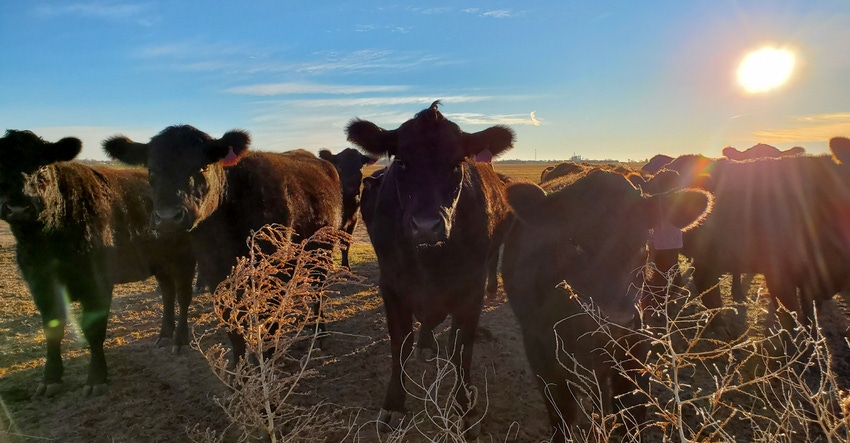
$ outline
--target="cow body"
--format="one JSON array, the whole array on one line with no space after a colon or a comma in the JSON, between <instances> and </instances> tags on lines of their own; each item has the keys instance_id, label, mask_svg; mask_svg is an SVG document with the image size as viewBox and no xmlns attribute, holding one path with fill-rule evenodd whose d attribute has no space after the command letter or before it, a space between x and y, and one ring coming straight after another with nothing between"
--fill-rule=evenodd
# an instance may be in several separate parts
<instances>
[{"instance_id":1,"label":"cow body","mask_svg":"<svg viewBox=\"0 0 850 443\"><path fill-rule=\"evenodd\" d=\"M103 143L109 156L127 163L147 166L154 194L153 228L165 232L188 232L199 269L213 289L226 278L238 258L248 253L247 239L252 231L273 223L292 228L296 242L309 237L322 227L338 227L340 223L341 198L338 174L331 164L306 151L297 150L284 153L248 152L249 136L241 131L232 131L217 140L191 126L172 126L162 131L147 144L137 143L118 136ZM238 359L245 353L245 341L237 332L229 332L234 357Z\"/></svg>"},{"instance_id":2,"label":"cow body","mask_svg":"<svg viewBox=\"0 0 850 443\"><path fill-rule=\"evenodd\" d=\"M509 303L521 326L528 361L542 393L556 437L553 441L564 441L568 435L567 427L579 425L582 401L568 385L578 379L563 366L571 367L571 358L597 374L606 411L611 413L615 405L630 408L638 424L643 420L640 397L629 393L638 386L646 392L648 379L633 373L626 375L616 370L611 358L616 358L628 371L640 367L646 355L646 345L629 332L642 326L635 304L641 295L650 229L662 223L669 223L685 229L696 224L710 207L711 197L705 192L692 190L649 197L643 195L623 175L595 169L582 177L565 177L544 183L541 188L531 184L513 184L508 187L507 195L516 219L506 239L503 255L502 276ZM614 337L628 354L619 351L606 335L597 333L598 323L584 312L580 301L593 303L610 323Z\"/></svg>"},{"instance_id":3,"label":"cow body","mask_svg":"<svg viewBox=\"0 0 850 443\"><path fill-rule=\"evenodd\" d=\"M70 138L49 144L28 131L8 131L0 143L4 160L0 162L0 180L3 184L0 207L0 217L7 221L16 240L17 262L41 315L47 344L47 357L43 382L36 392L51 395L60 389L62 376L61 344L66 323L66 293L69 300L79 302L82 308L82 330L90 347L91 359L85 393L102 393L106 388L107 370L103 347L114 284L142 280L154 275L162 289L164 307L159 343L174 339L176 350L188 344L187 314L192 293L191 284L194 271L194 261L185 237L157 235L147 227L152 207L151 191L144 171L103 167L92 167L70 162L80 151L80 140ZM174 308L175 296L179 303L179 318L175 329Z\"/></svg>"},{"instance_id":4,"label":"cow body","mask_svg":"<svg viewBox=\"0 0 850 443\"><path fill-rule=\"evenodd\" d=\"M358 220L358 212L360 205L360 200L363 166L375 163L375 159L369 156L364 155L352 148L347 148L338 153L334 154L327 150L319 150L319 157L333 164L339 174L342 194L342 221L340 229L350 235L354 233ZM349 244L346 240L343 245L341 254L342 266L349 268Z\"/></svg>"},{"instance_id":5,"label":"cow body","mask_svg":"<svg viewBox=\"0 0 850 443\"><path fill-rule=\"evenodd\" d=\"M508 208L504 198L504 184L488 164L469 159L485 148L496 156L513 146L513 132L504 127L494 127L472 134L463 132L439 112L436 101L430 108L423 111L397 129L388 132L367 121L355 120L347 127L348 139L372 155L387 155L393 157L390 166L380 175L369 179L364 189L362 214L380 265L379 291L384 301L392 351L392 371L380 419L393 425L405 412L401 362L406 361L412 350L411 335L414 318L422 323L416 349L435 351L436 343L431 331L450 314L452 318L450 341L453 345L452 361L463 373L463 386L469 386L473 339L482 307L489 264L496 254L507 227ZM460 406L469 406L460 386L455 394ZM474 435L478 430L470 429L467 434Z\"/></svg>"},{"instance_id":6,"label":"cow body","mask_svg":"<svg viewBox=\"0 0 850 443\"><path fill-rule=\"evenodd\" d=\"M683 253L693 259L695 285L700 291L713 287L722 272L763 274L770 294L791 311L797 311L804 323L813 316L813 304L830 298L847 284L850 265L850 231L846 226L850 204L850 142L845 138L834 138L830 144L834 156L806 156L738 162L724 160L716 161L711 170L708 187L716 196L715 210L702 226L684 235ZM719 292L715 290L704 295L704 302L709 308L722 306Z\"/></svg>"}]
</instances>

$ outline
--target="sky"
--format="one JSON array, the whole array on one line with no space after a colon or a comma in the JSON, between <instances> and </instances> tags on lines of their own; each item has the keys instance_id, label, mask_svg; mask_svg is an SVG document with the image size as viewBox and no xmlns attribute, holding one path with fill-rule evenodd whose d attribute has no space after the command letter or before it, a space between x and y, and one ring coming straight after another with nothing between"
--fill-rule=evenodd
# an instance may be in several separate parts
<instances>
[{"instance_id":1,"label":"sky","mask_svg":"<svg viewBox=\"0 0 850 443\"><path fill-rule=\"evenodd\" d=\"M405 2L363 0L355 1L200 1L51 1L29 0L0 3L0 120L7 129L31 130L50 142L72 135L83 140L82 159L104 160L100 142L119 133L142 143L170 125L190 124L218 139L230 129L246 129L252 136L251 150L330 149L335 152L349 146L343 129L355 116L391 130L440 98L442 113L468 133L499 124L509 126L517 133L514 146L502 159L559 160L573 157L639 161L660 153L673 156L695 152L717 158L725 145L745 149L761 141L783 149L803 145L813 155L828 152L827 139L850 133L850 0L794 0L738 1L723 0L583 1L564 0ZM764 46L790 50L796 60L788 82L758 95L746 92L735 76L744 56Z\"/></svg>"}]
</instances>

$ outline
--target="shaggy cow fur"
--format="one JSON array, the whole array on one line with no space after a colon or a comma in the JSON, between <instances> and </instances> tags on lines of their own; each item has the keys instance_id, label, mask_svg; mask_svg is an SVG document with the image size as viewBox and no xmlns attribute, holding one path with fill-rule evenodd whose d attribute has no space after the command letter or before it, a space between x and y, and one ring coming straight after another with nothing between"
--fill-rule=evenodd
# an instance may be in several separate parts
<instances>
[{"instance_id":1,"label":"shaggy cow fur","mask_svg":"<svg viewBox=\"0 0 850 443\"><path fill-rule=\"evenodd\" d=\"M66 298L79 302L82 308L81 327L92 351L85 393L102 393L106 390L107 370L103 349L113 284L142 280L154 274L162 289L164 307L160 341L175 339L176 348L188 345L187 313L190 301L194 262L185 241L177 236L164 237L155 234L147 227L152 205L150 188L143 170L88 166L70 162L81 150L81 142L74 138L66 138L54 143L45 142L30 131L9 131L0 141L0 165L0 217L8 222L16 241L17 262L41 315L47 346L47 356L43 381L36 393L52 395L61 387L63 368L60 348L67 320ZM175 330L174 309L175 295L179 303L179 319Z\"/></svg>"},{"instance_id":2,"label":"shaggy cow fur","mask_svg":"<svg viewBox=\"0 0 850 443\"><path fill-rule=\"evenodd\" d=\"M297 241L309 237L321 227L339 227L342 208L339 177L333 166L307 151L297 150L284 153L249 152L250 138L245 131L233 130L217 140L192 126L170 126L151 139L149 143L137 143L123 137L114 137L104 142L104 148L111 157L130 164L147 166L154 194L152 224L155 229L165 232L188 232L199 270L213 289L226 278L238 258L248 253L247 239L251 232L272 223L292 228ZM245 341L238 332L230 331L229 335L235 360L245 354Z\"/></svg>"}]
</instances>

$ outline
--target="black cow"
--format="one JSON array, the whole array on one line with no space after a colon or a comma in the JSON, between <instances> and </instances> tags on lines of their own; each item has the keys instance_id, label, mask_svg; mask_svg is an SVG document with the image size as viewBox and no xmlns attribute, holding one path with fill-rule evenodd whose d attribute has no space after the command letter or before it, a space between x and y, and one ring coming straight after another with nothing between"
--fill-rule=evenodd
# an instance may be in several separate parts
<instances>
[{"instance_id":1,"label":"black cow","mask_svg":"<svg viewBox=\"0 0 850 443\"><path fill-rule=\"evenodd\" d=\"M672 161L674 160L673 157L668 156L663 154L657 154L650 159L647 164L642 167L640 170L649 174L654 175Z\"/></svg>"},{"instance_id":2,"label":"black cow","mask_svg":"<svg viewBox=\"0 0 850 443\"><path fill-rule=\"evenodd\" d=\"M143 170L88 166L71 161L81 151L81 141L75 138L65 138L55 143L46 142L31 132L9 130L0 142L0 218L7 221L16 240L16 252L18 264L41 315L47 346L47 355L43 381L37 389L37 394L53 395L60 391L63 371L61 345L67 319L66 298L80 303L82 309L81 328L90 347L91 358L84 394L100 394L106 391L107 369L103 346L114 284L142 280L154 275L161 287L164 307L159 343L174 339L175 351L188 344L187 314L192 295L191 283L195 264L191 252L182 236L157 236L147 227L152 208L151 190ZM175 329L174 309L175 295L179 304L179 318Z\"/></svg>"},{"instance_id":3,"label":"black cow","mask_svg":"<svg viewBox=\"0 0 850 443\"><path fill-rule=\"evenodd\" d=\"M620 406L633 407L632 412L639 424L643 421L640 397L629 393L637 386L647 390L648 379L635 373L624 376L616 370L610 358L602 350L607 349L629 370L635 369L646 356L646 344L638 341L628 330L641 327L640 318L635 305L641 295L650 229L662 223L668 223L686 229L699 222L711 205L711 195L703 191L691 190L646 197L619 173L592 169L583 177L563 177L538 186L528 183L517 183L507 186L507 197L516 219L506 239L503 253L502 276L509 303L521 326L527 358L544 398L557 441L563 441L569 433L565 428L578 424L582 400L567 384L578 380L558 362L570 367L570 354L582 365L596 372L607 412L612 411L616 396L621 395ZM620 345L632 351L625 356L602 334L592 334L599 326L581 307L579 301L592 301L611 324Z\"/></svg>"},{"instance_id":4,"label":"black cow","mask_svg":"<svg viewBox=\"0 0 850 443\"><path fill-rule=\"evenodd\" d=\"M380 179L368 179L363 202L364 219L378 258L380 269L379 290L385 306L392 351L392 372L379 420L394 426L404 416L406 395L403 387L401 362L406 361L412 350L411 335L414 317L423 324L417 346L418 351L436 350L436 341L429 332L451 313L452 319L450 342L454 344L453 361L462 373L463 385L469 386L473 339L481 311L490 260L497 254L509 212L504 196L504 184L487 163L477 163L468 158L485 149L497 156L512 147L514 133L507 127L495 126L476 133L466 133L440 113L436 102L396 129L385 130L370 122L356 119L347 126L348 140L375 156L389 155L393 160ZM469 407L468 401L459 388L455 397L462 407ZM466 433L472 437L478 433L478 427L470 427ZM468 418L477 412L470 409Z\"/></svg>"},{"instance_id":5,"label":"black cow","mask_svg":"<svg viewBox=\"0 0 850 443\"><path fill-rule=\"evenodd\" d=\"M251 232L272 223L292 228L299 241L310 236L323 226L339 227L342 204L338 174L331 164L304 150L297 150L284 153L248 152L250 138L246 132L238 130L228 132L220 139L215 139L190 125L168 127L151 139L149 143L138 143L119 136L104 141L104 149L113 158L129 164L146 166L154 193L151 223L154 229L164 232L188 232L199 268L199 273L213 289L227 277L238 258L248 253L247 239ZM245 341L239 333L231 330L229 335L236 360L245 354Z\"/></svg>"},{"instance_id":6,"label":"black cow","mask_svg":"<svg viewBox=\"0 0 850 443\"><path fill-rule=\"evenodd\" d=\"M360 205L360 198L363 166L376 163L375 158L361 154L357 149L347 148L334 155L329 150L323 149L319 151L319 157L333 164L340 177L342 197L342 224L340 229L351 235L354 231L358 221L358 212ZM346 241L342 246L342 266L349 268L349 245Z\"/></svg>"},{"instance_id":7,"label":"black cow","mask_svg":"<svg viewBox=\"0 0 850 443\"><path fill-rule=\"evenodd\" d=\"M738 162L723 159L713 163L706 187L716 195L715 210L701 226L685 234L682 252L693 259L695 285L702 291L715 285L722 272L763 274L770 294L787 308L800 314L799 320L805 323L813 317L813 304L829 299L850 282L850 234L847 222L850 212L850 139L837 137L830 141L832 156L800 156ZM722 305L719 292L715 290L704 295L703 300L707 307L718 307ZM785 317L785 327L791 326Z\"/></svg>"},{"instance_id":8,"label":"black cow","mask_svg":"<svg viewBox=\"0 0 850 443\"><path fill-rule=\"evenodd\" d=\"M770 145L759 143L749 148L742 152L735 148L730 146L725 147L721 152L725 157L731 160L741 161L758 159L763 158L775 158L805 155L805 149L798 146L782 151L775 147Z\"/></svg>"}]
</instances>

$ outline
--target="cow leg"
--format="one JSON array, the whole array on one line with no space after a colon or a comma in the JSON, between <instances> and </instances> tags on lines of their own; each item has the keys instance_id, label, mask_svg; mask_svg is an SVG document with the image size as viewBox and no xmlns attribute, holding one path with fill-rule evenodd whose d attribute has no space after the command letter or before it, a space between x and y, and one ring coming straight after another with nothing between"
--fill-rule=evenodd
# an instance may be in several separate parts
<instances>
[{"instance_id":1,"label":"cow leg","mask_svg":"<svg viewBox=\"0 0 850 443\"><path fill-rule=\"evenodd\" d=\"M341 250L342 266L347 269L350 269L349 256L349 251L351 244L351 242L347 240L343 240L341 243ZM351 236L356 226L356 217L352 223L346 223L343 229L350 237Z\"/></svg>"},{"instance_id":2,"label":"cow leg","mask_svg":"<svg viewBox=\"0 0 850 443\"><path fill-rule=\"evenodd\" d=\"M86 294L77 297L80 301L82 310L81 328L90 348L90 361L87 381L83 391L84 396L104 394L107 390L107 367L103 345L106 335L113 286L107 279L107 274L103 266L93 270L92 278L76 281L69 289L74 294Z\"/></svg>"},{"instance_id":3,"label":"cow leg","mask_svg":"<svg viewBox=\"0 0 850 443\"><path fill-rule=\"evenodd\" d=\"M160 288L162 297L162 307L161 326L159 335L156 340L155 345L161 348L171 345L174 337L175 323L175 319L174 315L175 309L175 294L176 290L175 283L167 273L160 272L155 276Z\"/></svg>"},{"instance_id":4,"label":"cow leg","mask_svg":"<svg viewBox=\"0 0 850 443\"><path fill-rule=\"evenodd\" d=\"M721 274L716 272L707 265L694 260L693 266L694 270L693 275L694 284L700 296L705 307L709 309L714 309L723 307L719 284L718 284Z\"/></svg>"},{"instance_id":5,"label":"cow leg","mask_svg":"<svg viewBox=\"0 0 850 443\"><path fill-rule=\"evenodd\" d=\"M46 343L46 360L42 383L40 383L36 391L36 395L52 396L61 391L62 384L63 366L61 354L61 343L64 337L66 321L66 300L64 289L50 278L41 278L30 280L30 289L37 307L42 317L42 325Z\"/></svg>"},{"instance_id":6,"label":"cow leg","mask_svg":"<svg viewBox=\"0 0 850 443\"><path fill-rule=\"evenodd\" d=\"M418 338L414 352L414 357L420 360L426 361L431 359L436 355L438 346L434 331L435 327L441 322L435 322L427 319L421 321Z\"/></svg>"},{"instance_id":7,"label":"cow leg","mask_svg":"<svg viewBox=\"0 0 850 443\"><path fill-rule=\"evenodd\" d=\"M471 368L474 340L480 317L484 294L480 293L476 295L473 291L470 295L473 305L452 313L452 333L449 337L453 338L452 361L459 373L462 383L455 392L455 399L458 405L462 408L460 412L464 418L464 436L468 439L473 439L479 436L481 419L477 410L477 392L471 384Z\"/></svg>"},{"instance_id":8,"label":"cow leg","mask_svg":"<svg viewBox=\"0 0 850 443\"><path fill-rule=\"evenodd\" d=\"M769 293L777 301L785 308L785 310L777 309L777 317L781 326L788 331L793 331L796 326L796 322L791 314L793 312L800 314L801 307L797 291L797 287L787 278L782 277L779 272L773 273L765 274L765 279ZM806 320L802 318L797 319L802 325Z\"/></svg>"},{"instance_id":9,"label":"cow leg","mask_svg":"<svg viewBox=\"0 0 850 443\"><path fill-rule=\"evenodd\" d=\"M189 343L188 312L192 300L193 294L192 282L194 271L194 265L189 266L182 266L184 268L172 274L172 278L175 286L177 301L179 309L174 337L174 343L172 349L172 353L179 354L188 347Z\"/></svg>"},{"instance_id":10,"label":"cow leg","mask_svg":"<svg viewBox=\"0 0 850 443\"><path fill-rule=\"evenodd\" d=\"M736 271L731 274L731 294L734 302L738 303L742 303L746 302L746 293L743 288L742 281L742 275Z\"/></svg>"},{"instance_id":11,"label":"cow leg","mask_svg":"<svg viewBox=\"0 0 850 443\"><path fill-rule=\"evenodd\" d=\"M495 298L497 293L498 287L498 271L499 253L499 249L496 249L496 251L492 256L489 261L488 266L488 270L486 290L486 297L489 299Z\"/></svg>"},{"instance_id":12,"label":"cow leg","mask_svg":"<svg viewBox=\"0 0 850 443\"><path fill-rule=\"evenodd\" d=\"M381 291L386 311L388 329L390 337L392 361L392 370L382 409L379 414L378 421L386 424L394 429L398 427L406 411L405 404L406 393L403 386L403 363L407 362L412 351L412 336L413 316L411 310L396 300L396 296L382 287Z\"/></svg>"}]
</instances>

